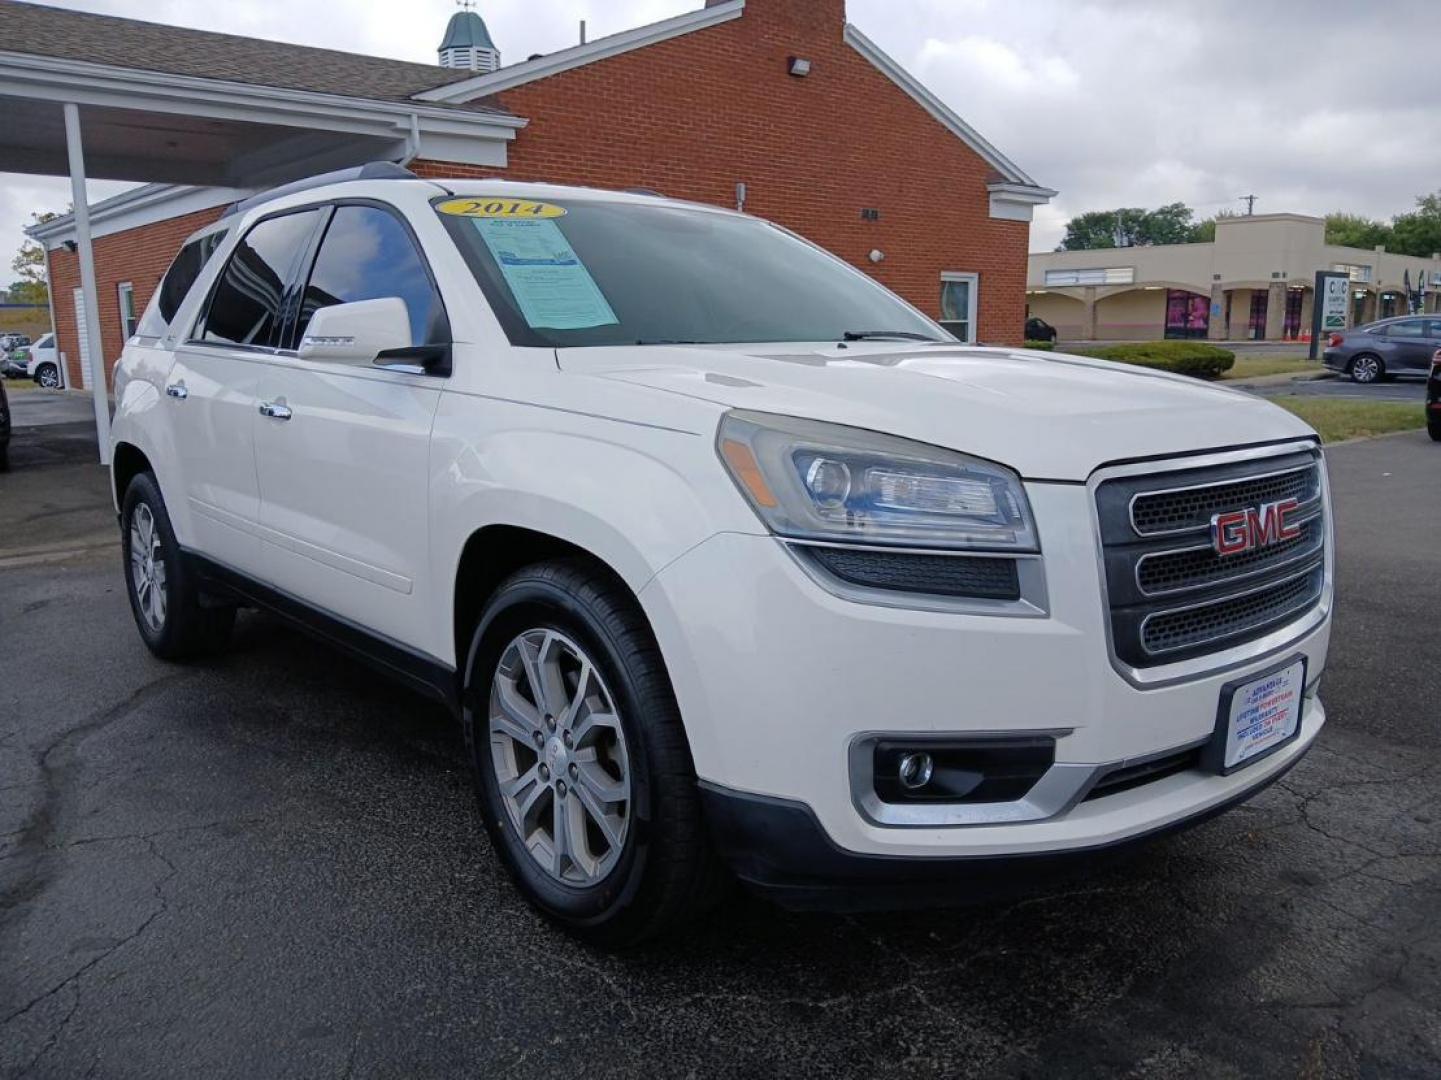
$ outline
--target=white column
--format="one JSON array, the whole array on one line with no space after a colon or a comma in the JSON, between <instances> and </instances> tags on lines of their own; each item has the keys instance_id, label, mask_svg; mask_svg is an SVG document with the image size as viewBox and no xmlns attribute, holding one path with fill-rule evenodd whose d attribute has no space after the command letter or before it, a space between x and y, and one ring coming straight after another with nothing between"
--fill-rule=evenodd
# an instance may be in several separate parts
<instances>
[{"instance_id":1,"label":"white column","mask_svg":"<svg viewBox=\"0 0 1441 1080\"><path fill-rule=\"evenodd\" d=\"M109 465L111 460L110 437L110 417L104 354L100 329L98 296L86 190L82 141L78 105L67 103L63 105L72 192L73 212L86 318L84 327L77 327L77 333L85 336L89 343L99 457L102 465Z\"/></svg>"}]
</instances>

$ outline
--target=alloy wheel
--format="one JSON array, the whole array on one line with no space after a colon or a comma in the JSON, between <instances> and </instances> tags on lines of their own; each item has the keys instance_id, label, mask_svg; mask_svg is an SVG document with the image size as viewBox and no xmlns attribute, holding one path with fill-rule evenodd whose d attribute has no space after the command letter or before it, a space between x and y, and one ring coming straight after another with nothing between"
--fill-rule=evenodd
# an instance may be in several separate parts
<instances>
[{"instance_id":1,"label":"alloy wheel","mask_svg":"<svg viewBox=\"0 0 1441 1080\"><path fill-rule=\"evenodd\" d=\"M46 365L39 370L37 377L37 381L41 387L52 389L59 388L60 384L58 370L50 365Z\"/></svg>"},{"instance_id":2,"label":"alloy wheel","mask_svg":"<svg viewBox=\"0 0 1441 1080\"><path fill-rule=\"evenodd\" d=\"M595 664L576 642L551 628L534 628L517 635L502 653L491 686L488 711L491 764L505 811L532 859L553 879L573 887L599 883L614 867L624 848L631 817L631 772L627 746L615 700Z\"/></svg>"},{"instance_id":3,"label":"alloy wheel","mask_svg":"<svg viewBox=\"0 0 1441 1080\"><path fill-rule=\"evenodd\" d=\"M132 514L129 538L130 542L131 581L138 607L151 630L158 633L164 626L167 608L167 572L160 545L160 536L150 507L141 501Z\"/></svg>"},{"instance_id":4,"label":"alloy wheel","mask_svg":"<svg viewBox=\"0 0 1441 1080\"><path fill-rule=\"evenodd\" d=\"M1363 356L1354 360L1352 366L1352 378L1359 383L1372 383L1378 378L1380 367L1379 362L1375 357Z\"/></svg>"}]
</instances>

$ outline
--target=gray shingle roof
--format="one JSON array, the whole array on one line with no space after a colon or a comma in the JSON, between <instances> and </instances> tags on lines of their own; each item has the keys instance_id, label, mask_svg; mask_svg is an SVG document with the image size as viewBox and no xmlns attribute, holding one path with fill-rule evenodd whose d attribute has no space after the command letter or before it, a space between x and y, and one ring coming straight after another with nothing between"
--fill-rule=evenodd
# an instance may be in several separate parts
<instances>
[{"instance_id":1,"label":"gray shingle roof","mask_svg":"<svg viewBox=\"0 0 1441 1080\"><path fill-rule=\"evenodd\" d=\"M419 92L475 76L473 72L246 37L189 29L144 21L72 11L12 0L0 0L0 50L224 81L386 101L406 101ZM467 109L501 112L505 110L472 104Z\"/></svg>"}]
</instances>

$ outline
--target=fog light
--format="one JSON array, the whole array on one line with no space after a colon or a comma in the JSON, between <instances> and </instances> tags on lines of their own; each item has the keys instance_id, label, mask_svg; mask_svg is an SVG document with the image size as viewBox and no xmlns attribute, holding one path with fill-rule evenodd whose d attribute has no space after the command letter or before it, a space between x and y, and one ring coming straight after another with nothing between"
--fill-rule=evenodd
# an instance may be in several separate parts
<instances>
[{"instance_id":1,"label":"fog light","mask_svg":"<svg viewBox=\"0 0 1441 1080\"><path fill-rule=\"evenodd\" d=\"M925 787L931 780L934 769L934 763L930 754L925 752L912 752L905 754L900 758L898 768L898 777L902 786L909 790L915 790Z\"/></svg>"}]
</instances>

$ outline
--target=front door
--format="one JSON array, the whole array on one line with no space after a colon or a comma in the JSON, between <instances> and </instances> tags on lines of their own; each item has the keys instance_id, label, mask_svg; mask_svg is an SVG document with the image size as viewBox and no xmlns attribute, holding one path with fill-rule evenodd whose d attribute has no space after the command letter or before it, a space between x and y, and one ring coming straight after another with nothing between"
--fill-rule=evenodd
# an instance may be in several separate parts
<instances>
[{"instance_id":1,"label":"front door","mask_svg":"<svg viewBox=\"0 0 1441 1080\"><path fill-rule=\"evenodd\" d=\"M1414 318L1396 322L1384 328L1383 336L1388 348L1384 349L1387 371L1391 373L1425 373L1430 371L1430 360L1436 348L1429 331L1432 320Z\"/></svg>"},{"instance_id":2,"label":"front door","mask_svg":"<svg viewBox=\"0 0 1441 1080\"><path fill-rule=\"evenodd\" d=\"M215 560L255 577L261 572L258 520L259 497L254 446L257 411L257 390L262 371L275 359L285 296L301 254L306 249L321 217L318 210L266 219L254 226L233 251L191 339L178 347L162 404L172 414L183 500L182 543Z\"/></svg>"},{"instance_id":3,"label":"front door","mask_svg":"<svg viewBox=\"0 0 1441 1080\"><path fill-rule=\"evenodd\" d=\"M302 360L290 353L267 369L258 392L271 415L260 418L255 441L266 579L269 583L326 612L360 624L412 648L425 652L434 599L428 572L430 435L444 379L358 364ZM440 298L408 227L393 212L371 205L338 205L322 239L288 345L298 345L313 311L332 304L399 296L411 314L413 346L448 342L449 330Z\"/></svg>"}]
</instances>

